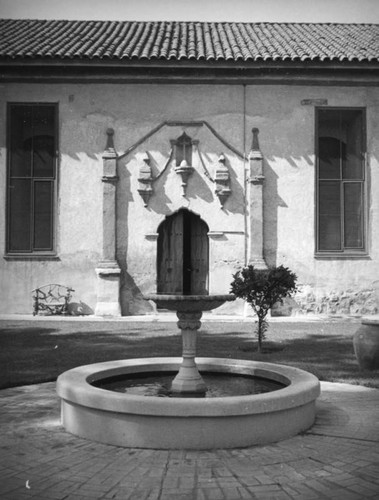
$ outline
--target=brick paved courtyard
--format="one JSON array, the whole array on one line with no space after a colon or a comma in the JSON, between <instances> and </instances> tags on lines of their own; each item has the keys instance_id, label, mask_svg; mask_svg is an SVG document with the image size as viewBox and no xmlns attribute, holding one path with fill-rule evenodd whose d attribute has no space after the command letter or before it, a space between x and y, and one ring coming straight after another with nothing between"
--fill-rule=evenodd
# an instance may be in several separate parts
<instances>
[{"instance_id":1,"label":"brick paved courtyard","mask_svg":"<svg viewBox=\"0 0 379 500\"><path fill-rule=\"evenodd\" d=\"M206 451L170 451L127 449L90 442L70 435L60 425L59 402L55 394L55 382L1 390L2 408L0 414L0 499L5 500L20 500L32 498L40 500L130 499L135 500L165 500L304 499L337 499L341 500L379 498L379 390L344 384L322 383L322 394L317 403L317 419L315 425L305 434L271 445L241 449Z\"/></svg>"}]
</instances>

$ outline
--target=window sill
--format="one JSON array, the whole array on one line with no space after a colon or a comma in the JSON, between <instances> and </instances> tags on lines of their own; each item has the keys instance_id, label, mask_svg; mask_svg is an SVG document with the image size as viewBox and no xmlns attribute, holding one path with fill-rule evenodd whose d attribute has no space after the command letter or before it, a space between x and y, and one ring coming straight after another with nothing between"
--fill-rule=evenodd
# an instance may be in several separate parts
<instances>
[{"instance_id":1,"label":"window sill","mask_svg":"<svg viewBox=\"0 0 379 500\"><path fill-rule=\"evenodd\" d=\"M6 254L2 257L6 260L13 261L13 260L18 261L22 260L25 261L42 261L49 260L54 261L58 261L61 259L55 254L41 254L43 253L38 254L36 253L32 254L28 254L24 253L26 254Z\"/></svg>"},{"instance_id":2,"label":"window sill","mask_svg":"<svg viewBox=\"0 0 379 500\"><path fill-rule=\"evenodd\" d=\"M319 252L314 255L315 259L320 260L349 260L353 259L355 260L359 259L364 260L371 260L371 258L367 252L363 252L359 253L357 252L353 253L349 253L345 252L345 253L323 252Z\"/></svg>"}]
</instances>

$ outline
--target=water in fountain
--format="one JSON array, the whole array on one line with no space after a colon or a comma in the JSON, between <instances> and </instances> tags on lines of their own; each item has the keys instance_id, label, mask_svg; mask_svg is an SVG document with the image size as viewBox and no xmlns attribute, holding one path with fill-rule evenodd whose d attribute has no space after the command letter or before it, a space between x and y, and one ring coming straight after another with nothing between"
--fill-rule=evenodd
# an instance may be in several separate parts
<instances>
[{"instance_id":1,"label":"water in fountain","mask_svg":"<svg viewBox=\"0 0 379 500\"><path fill-rule=\"evenodd\" d=\"M203 397L207 398L228 397L235 397L247 395L260 394L278 390L287 386L275 381L260 377L206 372L201 374L207 388L206 393L178 393L171 391L171 384L176 372L160 372L144 374L111 377L102 379L91 384L96 387L112 391L143 396L168 397Z\"/></svg>"}]
</instances>

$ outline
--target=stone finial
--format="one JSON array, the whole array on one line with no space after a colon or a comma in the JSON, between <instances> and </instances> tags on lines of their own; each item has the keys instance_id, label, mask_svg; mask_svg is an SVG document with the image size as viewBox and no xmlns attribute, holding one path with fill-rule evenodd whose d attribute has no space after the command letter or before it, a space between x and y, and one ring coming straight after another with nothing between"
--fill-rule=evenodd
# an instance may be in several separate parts
<instances>
[{"instance_id":1,"label":"stone finial","mask_svg":"<svg viewBox=\"0 0 379 500\"><path fill-rule=\"evenodd\" d=\"M260 150L259 145L259 138L258 140L259 129L257 128L253 128L252 131L253 136L252 141L252 145L251 150L254 151L258 151Z\"/></svg>"},{"instance_id":2,"label":"stone finial","mask_svg":"<svg viewBox=\"0 0 379 500\"><path fill-rule=\"evenodd\" d=\"M144 163L140 166L139 173L139 179L138 177L139 186L138 191L142 198L144 202L145 208L148 204L149 200L153 193L152 184L154 180L152 176L152 170L150 164L150 158L147 151L143 158Z\"/></svg>"},{"instance_id":3,"label":"stone finial","mask_svg":"<svg viewBox=\"0 0 379 500\"><path fill-rule=\"evenodd\" d=\"M113 138L114 134L114 130L113 128L109 128L106 130L107 138L105 152L114 153L115 151L114 144L114 140Z\"/></svg>"},{"instance_id":4,"label":"stone finial","mask_svg":"<svg viewBox=\"0 0 379 500\"><path fill-rule=\"evenodd\" d=\"M249 155L249 159L257 160L261 160L262 158L262 154L260 150L258 135L259 133L259 129L257 128L253 128L252 131L253 136L252 139L252 144L251 149Z\"/></svg>"},{"instance_id":5,"label":"stone finial","mask_svg":"<svg viewBox=\"0 0 379 500\"><path fill-rule=\"evenodd\" d=\"M254 184L259 184L263 183L264 179L263 170L263 156L260 150L259 142L258 138L259 130L258 128L253 128L252 131L253 136L251 149L249 154L250 166L250 174L249 181Z\"/></svg>"},{"instance_id":6,"label":"stone finial","mask_svg":"<svg viewBox=\"0 0 379 500\"><path fill-rule=\"evenodd\" d=\"M111 128L106 129L107 139L106 147L102 156L103 160L103 173L102 182L117 182L118 179L117 174L117 160L118 158L114 146L113 140L114 130Z\"/></svg>"},{"instance_id":7,"label":"stone finial","mask_svg":"<svg viewBox=\"0 0 379 500\"><path fill-rule=\"evenodd\" d=\"M230 174L228 168L226 164L226 159L223 153L221 153L218 160L218 165L216 169L215 176L215 181L216 185L215 192L219 199L221 204L222 209L224 205L226 200L230 195L231 193L230 184Z\"/></svg>"}]
</instances>

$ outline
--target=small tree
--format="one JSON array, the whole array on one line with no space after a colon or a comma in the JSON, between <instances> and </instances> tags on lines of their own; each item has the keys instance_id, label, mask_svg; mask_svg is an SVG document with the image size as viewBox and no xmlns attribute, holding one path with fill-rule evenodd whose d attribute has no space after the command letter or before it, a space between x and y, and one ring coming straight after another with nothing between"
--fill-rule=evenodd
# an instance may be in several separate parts
<instances>
[{"instance_id":1,"label":"small tree","mask_svg":"<svg viewBox=\"0 0 379 500\"><path fill-rule=\"evenodd\" d=\"M231 292L237 297L246 300L250 304L257 316L258 320L257 332L258 342L258 352L262 352L262 342L268 327L266 317L270 308L277 302L283 303L283 298L291 296L296 290L296 284L297 276L288 269L282 266L265 269L255 269L252 264L233 275L233 280L231 284Z\"/></svg>"}]
</instances>

